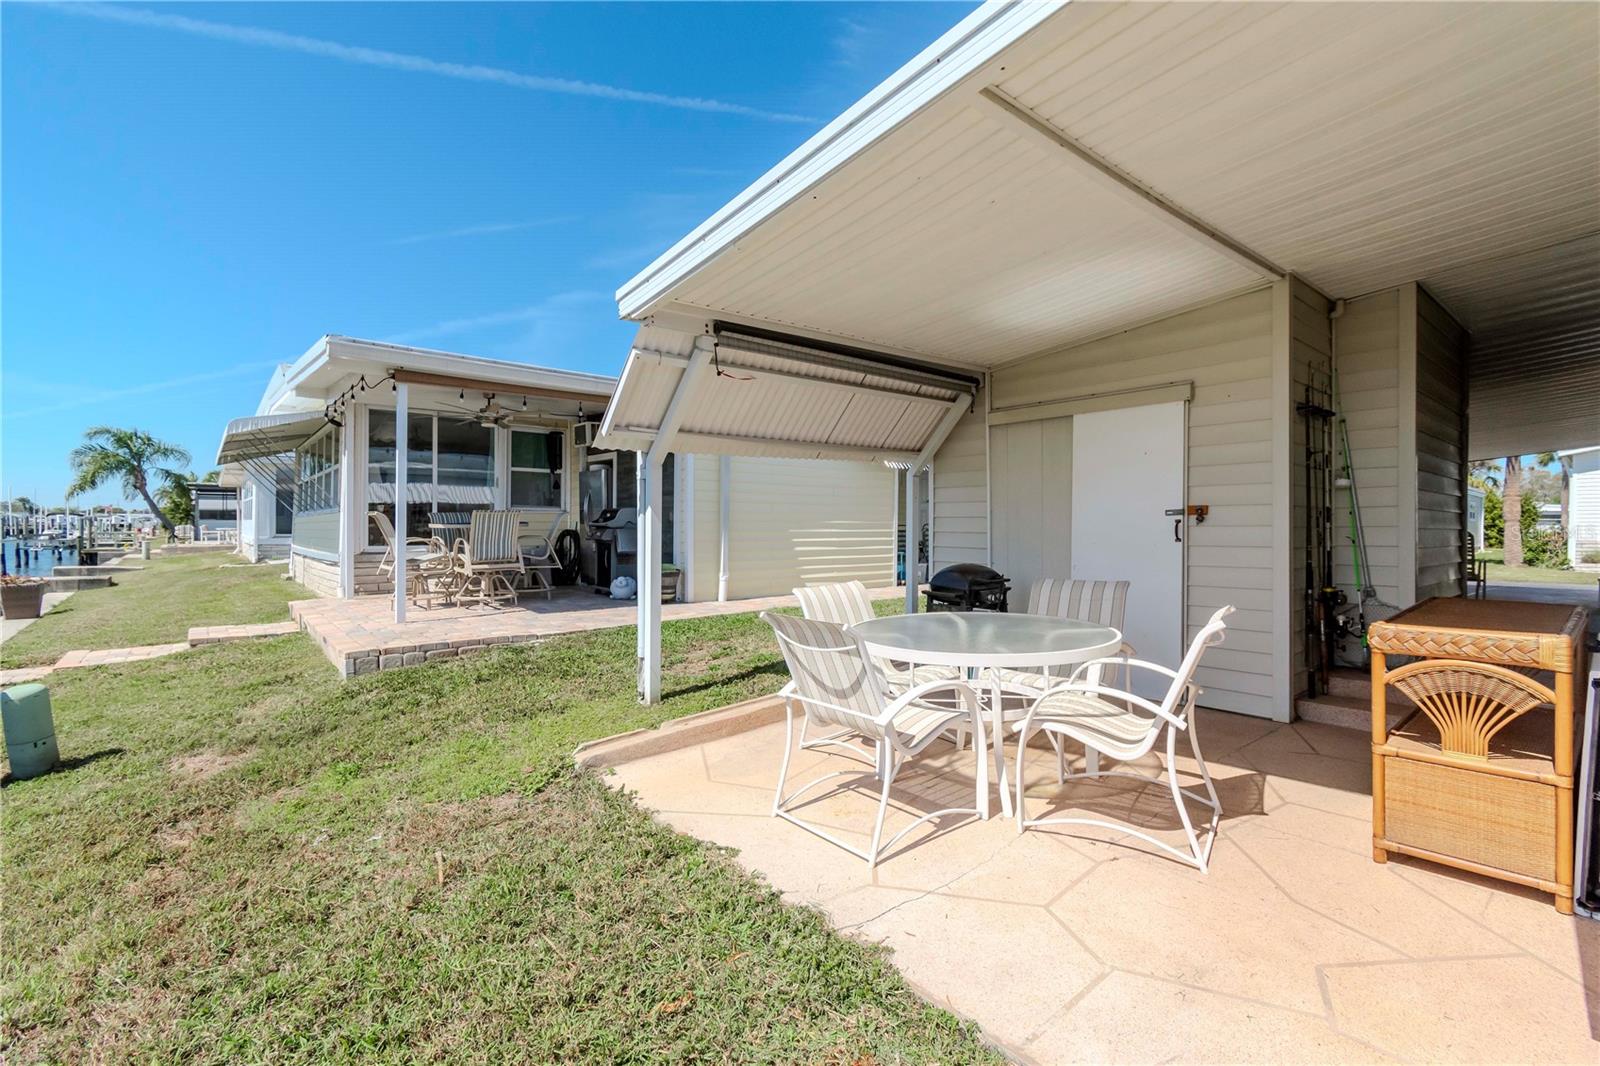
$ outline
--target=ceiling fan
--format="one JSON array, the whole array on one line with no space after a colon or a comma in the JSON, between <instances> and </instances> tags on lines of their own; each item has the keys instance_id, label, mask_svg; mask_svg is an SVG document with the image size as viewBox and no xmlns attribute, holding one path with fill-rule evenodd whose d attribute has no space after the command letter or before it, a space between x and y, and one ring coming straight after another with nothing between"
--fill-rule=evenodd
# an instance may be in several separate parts
<instances>
[{"instance_id":1,"label":"ceiling fan","mask_svg":"<svg viewBox=\"0 0 1600 1066\"><path fill-rule=\"evenodd\" d=\"M475 410L464 408L457 408L467 413L467 417L459 419L456 424L461 425L477 424L486 428L505 428L511 421L515 412L501 406L496 402L495 395L486 393L484 406Z\"/></svg>"}]
</instances>

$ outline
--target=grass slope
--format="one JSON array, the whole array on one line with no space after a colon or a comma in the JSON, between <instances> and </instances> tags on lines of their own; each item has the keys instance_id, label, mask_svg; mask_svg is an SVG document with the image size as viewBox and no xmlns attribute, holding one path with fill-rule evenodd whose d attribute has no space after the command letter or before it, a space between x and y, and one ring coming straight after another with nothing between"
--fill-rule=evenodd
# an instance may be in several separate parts
<instances>
[{"instance_id":1,"label":"grass slope","mask_svg":"<svg viewBox=\"0 0 1600 1066\"><path fill-rule=\"evenodd\" d=\"M116 575L114 587L77 592L0 647L0 666L9 667L51 664L68 650L114 648L184 641L190 626L255 623L287 620L289 601L308 598L312 594L299 584L283 580L285 566L243 566L239 556L220 552L178 556L157 556L141 564L144 570Z\"/></svg>"},{"instance_id":2,"label":"grass slope","mask_svg":"<svg viewBox=\"0 0 1600 1066\"><path fill-rule=\"evenodd\" d=\"M663 628L666 703L646 709L633 700L633 630L593 633L339 682L305 636L213 646L142 664L74 671L51 682L66 769L4 789L6 862L0 875L7 1008L0 1037L7 1061L447 1061L944 1062L999 1061L966 1026L915 997L878 949L836 936L816 912L787 906L718 850L667 830L594 777L570 769L570 750L579 742L775 690L784 675L767 627L750 615L670 623Z\"/></svg>"}]
</instances>

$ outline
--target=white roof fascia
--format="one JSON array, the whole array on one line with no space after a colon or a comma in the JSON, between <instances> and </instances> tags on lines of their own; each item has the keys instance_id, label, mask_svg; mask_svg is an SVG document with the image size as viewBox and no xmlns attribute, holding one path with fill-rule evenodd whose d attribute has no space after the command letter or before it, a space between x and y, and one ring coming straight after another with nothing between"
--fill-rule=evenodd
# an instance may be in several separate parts
<instances>
[{"instance_id":1,"label":"white roof fascia","mask_svg":"<svg viewBox=\"0 0 1600 1066\"><path fill-rule=\"evenodd\" d=\"M640 320L665 293L742 237L934 101L1062 8L1069 0L990 0L938 39L617 290L619 317Z\"/></svg>"}]
</instances>

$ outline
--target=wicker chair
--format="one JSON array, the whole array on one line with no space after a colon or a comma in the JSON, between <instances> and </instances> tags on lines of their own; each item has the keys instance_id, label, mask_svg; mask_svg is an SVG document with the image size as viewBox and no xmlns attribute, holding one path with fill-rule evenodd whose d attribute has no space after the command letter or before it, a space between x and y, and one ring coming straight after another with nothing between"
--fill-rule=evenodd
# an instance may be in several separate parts
<instances>
[{"instance_id":1,"label":"wicker chair","mask_svg":"<svg viewBox=\"0 0 1600 1066\"><path fill-rule=\"evenodd\" d=\"M480 603L499 607L517 601L515 582L524 572L522 555L517 543L514 512L479 510L472 512L469 539L457 539L454 550L455 568L461 579L461 586L456 595L456 603Z\"/></svg>"},{"instance_id":2,"label":"wicker chair","mask_svg":"<svg viewBox=\"0 0 1600 1066\"><path fill-rule=\"evenodd\" d=\"M987 763L980 707L975 691L963 681L941 680L922 685L892 698L843 626L764 611L760 617L772 627L793 679L783 692L786 710L785 748L772 813L860 857L873 866L907 834L925 821L951 814L978 815L988 791ZM903 763L921 753L959 720L965 720L977 738L974 808L949 808L922 814L884 843L882 837L892 784ZM800 797L822 782L845 775L875 775L880 779L879 800L870 846L865 850L852 846L815 824L801 820L790 810ZM786 794L788 768L795 745L795 721L797 709L803 721L843 731L872 749L873 764L869 769L829 772ZM943 696L937 704L927 699L937 693Z\"/></svg>"}]
</instances>

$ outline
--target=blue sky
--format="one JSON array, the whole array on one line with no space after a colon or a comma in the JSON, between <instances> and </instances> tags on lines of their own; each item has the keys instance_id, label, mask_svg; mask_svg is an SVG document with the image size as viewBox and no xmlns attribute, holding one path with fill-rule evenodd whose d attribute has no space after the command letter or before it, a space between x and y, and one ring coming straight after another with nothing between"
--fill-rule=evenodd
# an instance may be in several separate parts
<instances>
[{"instance_id":1,"label":"blue sky","mask_svg":"<svg viewBox=\"0 0 1600 1066\"><path fill-rule=\"evenodd\" d=\"M973 4L126 4L89 10L7 2L0 9L3 110L3 317L0 321L0 492L59 503L69 474L65 456L89 424L133 425L188 447L205 471L227 418L253 413L272 365L295 358L324 333L340 333L602 373L618 372L633 327L617 321L612 292L649 260L964 15ZM85 502L118 502L113 490Z\"/></svg>"}]
</instances>

